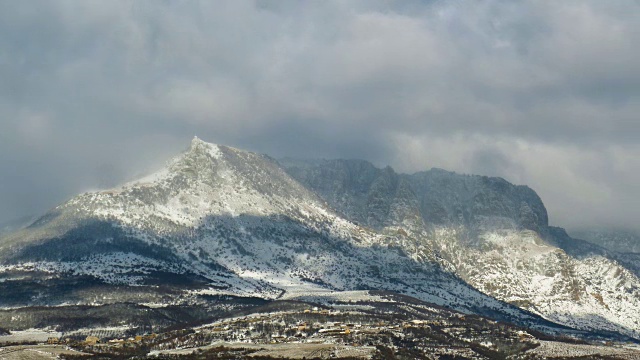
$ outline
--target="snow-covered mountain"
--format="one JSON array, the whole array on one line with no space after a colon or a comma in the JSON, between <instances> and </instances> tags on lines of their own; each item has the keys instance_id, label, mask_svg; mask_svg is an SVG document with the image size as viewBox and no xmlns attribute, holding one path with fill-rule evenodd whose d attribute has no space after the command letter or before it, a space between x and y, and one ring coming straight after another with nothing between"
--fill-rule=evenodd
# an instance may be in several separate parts
<instances>
[{"instance_id":1,"label":"snow-covered mountain","mask_svg":"<svg viewBox=\"0 0 640 360\"><path fill-rule=\"evenodd\" d=\"M274 160L267 156L206 143L196 138L186 152L171 161L166 168L150 176L114 189L80 195L57 207L25 229L0 240L0 253L5 281L21 278L30 273L79 276L90 275L107 283L130 285L152 285L160 283L170 273L207 286L197 288L201 293L255 296L269 299L306 297L314 293L323 294L329 291L383 289L414 296L423 300L471 313L490 314L496 318L528 324L541 323L539 318L477 291L442 266L427 249L402 233L383 233L356 224L341 217L321 198L294 179Z\"/></svg>"},{"instance_id":2,"label":"snow-covered mountain","mask_svg":"<svg viewBox=\"0 0 640 360\"><path fill-rule=\"evenodd\" d=\"M571 239L560 229L549 227L545 207L532 189L513 185L501 179L459 175L438 169L406 176L394 172L391 168L379 169L364 161L277 161L267 156L212 144L194 138L189 149L155 174L110 190L82 194L57 207L27 227L0 239L0 287L27 281L21 298L29 305L57 305L81 301L78 292L90 297L92 305L111 300L99 290L77 290L78 279L93 278L102 283L149 290L171 281L182 285L180 293L172 293L170 299L185 299L191 294L220 294L291 299L324 296L328 291L389 290L457 310L533 326L554 326L535 314L564 324L590 330L618 332L638 338L640 297L638 277L599 247ZM58 281L55 298L39 288L51 281ZM0 295L0 306L15 306L16 300L7 293Z\"/></svg>"},{"instance_id":3,"label":"snow-covered mountain","mask_svg":"<svg viewBox=\"0 0 640 360\"><path fill-rule=\"evenodd\" d=\"M461 175L438 169L408 175L395 173L391 168L379 169L366 162L351 160L303 161L283 160L290 174L324 198L344 216L385 234L403 232L413 246L399 245L411 256L433 253L444 268L449 268L470 284L485 293L557 322L584 329L606 329L623 332L638 337L640 328L640 297L639 262L612 253L600 247L569 237L563 229L550 227L545 207L535 192L526 186L515 186L502 179L479 176Z\"/></svg>"}]
</instances>

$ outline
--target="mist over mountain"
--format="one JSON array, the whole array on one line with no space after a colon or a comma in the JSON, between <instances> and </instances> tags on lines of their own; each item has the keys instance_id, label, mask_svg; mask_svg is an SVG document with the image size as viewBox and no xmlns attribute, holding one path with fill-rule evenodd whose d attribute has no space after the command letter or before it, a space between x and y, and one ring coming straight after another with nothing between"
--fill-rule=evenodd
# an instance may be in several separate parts
<instances>
[{"instance_id":1,"label":"mist over mountain","mask_svg":"<svg viewBox=\"0 0 640 360\"><path fill-rule=\"evenodd\" d=\"M59 306L70 303L104 305L128 301L179 305L203 303L202 296L233 296L299 300L321 298L328 293L378 290L391 291L469 314L476 314L552 332L566 327L598 334L640 337L640 261L570 237L563 229L549 226L547 212L540 197L529 187L511 184L500 178L458 174L438 169L406 175L359 160L276 160L268 156L193 139L190 148L154 174L112 189L81 194L56 207L24 229L0 237L0 307Z\"/></svg>"},{"instance_id":2,"label":"mist over mountain","mask_svg":"<svg viewBox=\"0 0 640 360\"><path fill-rule=\"evenodd\" d=\"M38 217L34 216L25 216L15 219L11 219L11 220L0 223L0 235L16 231L29 225Z\"/></svg>"},{"instance_id":3,"label":"mist over mountain","mask_svg":"<svg viewBox=\"0 0 640 360\"><path fill-rule=\"evenodd\" d=\"M590 228L571 230L571 235L576 238L583 239L613 251L622 252L640 253L640 232L630 229L621 229L603 227L599 228Z\"/></svg>"}]
</instances>

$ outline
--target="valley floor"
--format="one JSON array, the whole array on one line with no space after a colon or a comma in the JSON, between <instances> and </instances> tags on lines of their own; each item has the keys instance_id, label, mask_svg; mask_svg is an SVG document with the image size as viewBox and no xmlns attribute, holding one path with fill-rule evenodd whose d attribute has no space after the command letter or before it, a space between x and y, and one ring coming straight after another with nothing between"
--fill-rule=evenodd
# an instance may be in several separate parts
<instances>
[{"instance_id":1,"label":"valley floor","mask_svg":"<svg viewBox=\"0 0 640 360\"><path fill-rule=\"evenodd\" d=\"M238 311L214 321L173 330L168 329L158 333L118 336L115 328L85 328L83 338L76 332L58 333L34 329L0 337L0 344L8 345L0 348L0 359L32 359L36 360L55 359L245 359L500 359L640 359L640 348L628 345L581 340L573 337L549 335L480 317L451 311L423 303L399 303L387 297L386 301L359 301L351 303L317 304L294 301L278 301ZM34 344L8 346L12 340L30 341ZM47 340L59 341L65 345L44 345ZM99 334L111 334L110 337L98 338Z\"/></svg>"},{"instance_id":2,"label":"valley floor","mask_svg":"<svg viewBox=\"0 0 640 360\"><path fill-rule=\"evenodd\" d=\"M4 347L0 347L0 359L5 360L52 360L67 356L73 356L88 357L92 354L83 353L61 345L49 345L42 344L38 345L10 346Z\"/></svg>"}]
</instances>

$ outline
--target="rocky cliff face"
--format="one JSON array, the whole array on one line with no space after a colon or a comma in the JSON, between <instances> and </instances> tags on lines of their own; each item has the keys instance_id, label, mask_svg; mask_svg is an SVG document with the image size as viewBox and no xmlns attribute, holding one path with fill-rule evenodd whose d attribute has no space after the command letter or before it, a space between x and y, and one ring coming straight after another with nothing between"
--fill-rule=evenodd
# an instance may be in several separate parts
<instances>
[{"instance_id":1,"label":"rocky cliff face","mask_svg":"<svg viewBox=\"0 0 640 360\"><path fill-rule=\"evenodd\" d=\"M549 227L546 209L537 194L529 187L512 185L503 179L459 174L437 169L409 175L395 173L391 168L379 169L363 161L332 160L311 162L283 160L283 164L292 176L321 196L346 217L384 233L402 232L409 235L404 247L409 253L434 254L423 258L434 259L472 285L485 293L558 322L586 329L603 328L639 336L640 297L637 262L617 255L597 246L569 237L563 229Z\"/></svg>"},{"instance_id":2,"label":"rocky cliff face","mask_svg":"<svg viewBox=\"0 0 640 360\"><path fill-rule=\"evenodd\" d=\"M377 229L400 224L404 221L415 221L431 229L440 226L462 226L474 230L485 225L487 219L502 221L506 225L537 231L544 231L548 224L547 212L541 200L535 192L526 186L515 186L500 178L493 178L482 176L460 175L440 169L434 169L409 175L395 173L390 167L378 169L368 162L357 160L332 160L304 162L303 161L281 160L291 175L316 192L333 206L350 218Z\"/></svg>"}]
</instances>

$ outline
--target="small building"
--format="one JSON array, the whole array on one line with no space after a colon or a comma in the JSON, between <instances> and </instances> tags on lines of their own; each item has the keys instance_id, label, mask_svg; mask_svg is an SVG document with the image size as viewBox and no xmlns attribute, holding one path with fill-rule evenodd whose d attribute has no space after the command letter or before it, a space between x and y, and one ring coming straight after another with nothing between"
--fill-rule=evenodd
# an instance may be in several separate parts
<instances>
[{"instance_id":1,"label":"small building","mask_svg":"<svg viewBox=\"0 0 640 360\"><path fill-rule=\"evenodd\" d=\"M100 343L100 339L98 337L94 336L87 336L85 340L85 344L90 345L94 345L98 343Z\"/></svg>"},{"instance_id":2,"label":"small building","mask_svg":"<svg viewBox=\"0 0 640 360\"><path fill-rule=\"evenodd\" d=\"M59 344L60 341L58 337L48 337L47 342L47 344Z\"/></svg>"}]
</instances>

